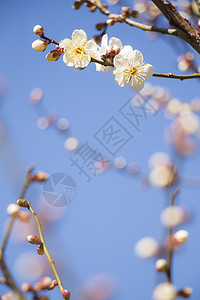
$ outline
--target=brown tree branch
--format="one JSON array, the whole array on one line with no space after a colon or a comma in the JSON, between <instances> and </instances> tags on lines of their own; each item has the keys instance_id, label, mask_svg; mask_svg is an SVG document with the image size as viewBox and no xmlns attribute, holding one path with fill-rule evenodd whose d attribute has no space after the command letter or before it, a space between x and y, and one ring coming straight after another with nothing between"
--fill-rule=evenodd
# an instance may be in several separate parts
<instances>
[{"instance_id":1,"label":"brown tree branch","mask_svg":"<svg viewBox=\"0 0 200 300\"><path fill-rule=\"evenodd\" d=\"M200 36L197 31L195 27L186 19L182 17L172 4L168 1L166 0L152 0L153 3L159 8L162 13L168 20L170 25L174 27L177 30L178 36L189 44L200 54Z\"/></svg>"}]
</instances>

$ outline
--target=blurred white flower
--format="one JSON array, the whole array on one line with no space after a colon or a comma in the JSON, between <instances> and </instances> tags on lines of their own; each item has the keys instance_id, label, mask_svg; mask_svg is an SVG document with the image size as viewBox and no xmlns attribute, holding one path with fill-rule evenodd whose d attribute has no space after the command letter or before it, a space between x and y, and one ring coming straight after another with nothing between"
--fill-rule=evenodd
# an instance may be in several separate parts
<instances>
[{"instance_id":1,"label":"blurred white flower","mask_svg":"<svg viewBox=\"0 0 200 300\"><path fill-rule=\"evenodd\" d=\"M95 58L101 62L103 57L105 61L107 59L112 61L113 58L119 53L123 46L120 40L114 37L111 38L108 43L108 37L106 33L102 38L101 45L101 46L97 52L96 51ZM97 71L101 71L107 73L107 71L111 69L113 67L108 66L104 66L100 64L96 63L96 69Z\"/></svg>"},{"instance_id":2,"label":"blurred white flower","mask_svg":"<svg viewBox=\"0 0 200 300\"><path fill-rule=\"evenodd\" d=\"M175 168L174 168L172 164L161 164L163 165L159 165L152 169L149 176L149 181L153 186L161 188L165 188L173 185L175 182L177 178L177 172Z\"/></svg>"},{"instance_id":3,"label":"blurred white flower","mask_svg":"<svg viewBox=\"0 0 200 300\"><path fill-rule=\"evenodd\" d=\"M162 283L157 286L156 287L153 293L153 299L156 300L174 300L176 297L176 292L175 288L172 284L165 282L167 283Z\"/></svg>"},{"instance_id":4,"label":"blurred white flower","mask_svg":"<svg viewBox=\"0 0 200 300\"><path fill-rule=\"evenodd\" d=\"M140 240L139 240L135 246L135 251L136 255L142 258L149 258L153 256L157 255L157 254L159 250L159 244L154 238L150 237L145 237Z\"/></svg>"},{"instance_id":5,"label":"blurred white flower","mask_svg":"<svg viewBox=\"0 0 200 300\"><path fill-rule=\"evenodd\" d=\"M66 64L68 66L74 66L77 68L84 68L90 64L91 58L95 53L97 49L97 44L92 40L87 41L87 37L86 33L82 30L75 30L72 34L72 40L68 39L65 39L60 42L59 45L60 48L64 48L64 53L63 60Z\"/></svg>"},{"instance_id":6,"label":"blurred white flower","mask_svg":"<svg viewBox=\"0 0 200 300\"><path fill-rule=\"evenodd\" d=\"M116 69L114 70L113 75L115 76L115 80L118 85L122 87L128 84L130 88L136 92L137 92L141 91L144 86L144 81L145 79L149 79L153 76L154 70L153 66L149 64L145 64L143 61L143 56L141 52L137 50L133 50L131 46L126 46L121 50L119 54L115 56L114 61L114 65Z\"/></svg>"},{"instance_id":7,"label":"blurred white flower","mask_svg":"<svg viewBox=\"0 0 200 300\"><path fill-rule=\"evenodd\" d=\"M185 221L186 221L187 217L187 213L186 212L182 207L176 206L171 206L173 207L168 207L163 210L160 217L161 221L161 222L164 226L168 227L172 226L173 227L179 225Z\"/></svg>"}]
</instances>

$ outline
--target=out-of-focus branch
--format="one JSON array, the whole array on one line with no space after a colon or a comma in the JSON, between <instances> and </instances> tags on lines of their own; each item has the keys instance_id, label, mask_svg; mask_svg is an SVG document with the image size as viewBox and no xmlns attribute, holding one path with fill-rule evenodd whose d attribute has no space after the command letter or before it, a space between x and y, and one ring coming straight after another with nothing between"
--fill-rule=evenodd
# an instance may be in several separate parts
<instances>
[{"instance_id":1,"label":"out-of-focus branch","mask_svg":"<svg viewBox=\"0 0 200 300\"><path fill-rule=\"evenodd\" d=\"M170 283L172 282L171 275L172 258L173 254L173 245L172 238L173 228L171 225L169 228L168 239L169 243L168 248L168 253L167 264L167 268L166 273L168 282ZM171 193L170 202L170 207L173 207L175 199L180 190L178 187L174 193Z\"/></svg>"},{"instance_id":2,"label":"out-of-focus branch","mask_svg":"<svg viewBox=\"0 0 200 300\"><path fill-rule=\"evenodd\" d=\"M123 23L125 23L131 26L136 27L145 31L149 31L156 32L163 34L173 35L178 36L177 30L175 29L169 29L161 28L156 26L152 26L141 23L125 17L120 14L114 14L110 13L110 11L102 5L100 1L95 1L94 3L89 0L87 0L86 3L90 5L96 6L100 11L103 14L109 17L107 18L110 19L114 19L118 22Z\"/></svg>"},{"instance_id":3,"label":"out-of-focus branch","mask_svg":"<svg viewBox=\"0 0 200 300\"><path fill-rule=\"evenodd\" d=\"M0 268L1 268L5 278L4 277L5 282L4 283L10 287L14 292L16 292L19 297L20 300L24 300L26 299L16 284L9 271L6 265L4 258L5 249L10 235L11 231L13 227L16 216L13 215L10 220L8 227L1 246L0 251ZM24 195L28 187L31 182L31 173L33 169L33 167L30 167L27 172L27 173L24 184L22 188L22 190L20 194L20 197L21 199Z\"/></svg>"},{"instance_id":4,"label":"out-of-focus branch","mask_svg":"<svg viewBox=\"0 0 200 300\"><path fill-rule=\"evenodd\" d=\"M169 1L165 0L152 0L153 3L159 8L162 13L168 20L170 25L174 27L177 31L179 37L186 41L189 44L200 54L200 36L197 31L196 29L188 20L181 16L175 8Z\"/></svg>"}]
</instances>

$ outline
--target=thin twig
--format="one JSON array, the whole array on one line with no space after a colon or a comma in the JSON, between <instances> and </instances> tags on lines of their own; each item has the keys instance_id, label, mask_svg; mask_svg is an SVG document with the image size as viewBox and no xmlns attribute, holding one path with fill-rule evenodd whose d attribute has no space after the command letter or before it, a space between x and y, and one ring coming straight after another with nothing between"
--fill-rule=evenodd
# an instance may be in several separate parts
<instances>
[{"instance_id":1,"label":"thin twig","mask_svg":"<svg viewBox=\"0 0 200 300\"><path fill-rule=\"evenodd\" d=\"M167 268L166 273L168 282L170 283L172 282L171 275L172 258L173 256L173 243L172 239L173 227L171 226L169 227L168 240L169 240L168 251L167 264ZM174 193L171 193L170 200L170 207L173 207L175 199L180 190L178 187Z\"/></svg>"},{"instance_id":2,"label":"thin twig","mask_svg":"<svg viewBox=\"0 0 200 300\"><path fill-rule=\"evenodd\" d=\"M47 248L44 238L41 225L37 215L35 211L33 209L29 201L28 203L28 208L34 217L36 221L38 228L40 238L43 245L44 251L49 262L53 271L59 286L61 292L61 294L64 289L60 279L59 275L55 266L55 263L50 254Z\"/></svg>"}]
</instances>

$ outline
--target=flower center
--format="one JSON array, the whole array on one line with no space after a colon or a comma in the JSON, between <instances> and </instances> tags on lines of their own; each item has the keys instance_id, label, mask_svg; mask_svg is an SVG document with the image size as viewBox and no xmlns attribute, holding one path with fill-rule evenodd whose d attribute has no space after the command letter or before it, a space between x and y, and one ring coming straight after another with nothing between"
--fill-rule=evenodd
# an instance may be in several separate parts
<instances>
[{"instance_id":1,"label":"flower center","mask_svg":"<svg viewBox=\"0 0 200 300\"><path fill-rule=\"evenodd\" d=\"M82 47L78 46L75 50L75 51L77 55L84 54L84 49Z\"/></svg>"},{"instance_id":2,"label":"flower center","mask_svg":"<svg viewBox=\"0 0 200 300\"><path fill-rule=\"evenodd\" d=\"M130 76L136 75L135 74L137 71L138 70L134 67L131 67L129 71Z\"/></svg>"}]
</instances>

